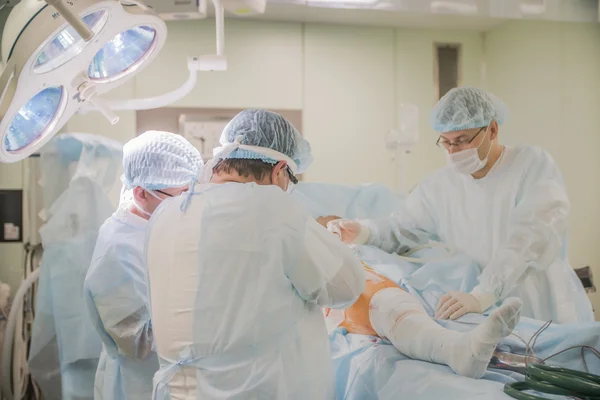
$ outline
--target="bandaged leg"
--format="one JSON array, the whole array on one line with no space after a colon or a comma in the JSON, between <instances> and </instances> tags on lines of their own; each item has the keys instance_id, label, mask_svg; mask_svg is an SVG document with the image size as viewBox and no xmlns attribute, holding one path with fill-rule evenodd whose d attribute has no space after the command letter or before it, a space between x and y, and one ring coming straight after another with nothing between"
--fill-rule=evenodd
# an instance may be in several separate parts
<instances>
[{"instance_id":1,"label":"bandaged leg","mask_svg":"<svg viewBox=\"0 0 600 400\"><path fill-rule=\"evenodd\" d=\"M380 337L388 339L402 353L410 358L447 365L459 375L474 378L481 378L485 373L497 344L512 332L519 319L522 301L515 298L507 299L502 306L493 312L480 326L469 332L457 332L446 329L437 324L425 311L416 297L399 289L389 288L377 292L371 300L369 314L371 325Z\"/></svg>"}]
</instances>

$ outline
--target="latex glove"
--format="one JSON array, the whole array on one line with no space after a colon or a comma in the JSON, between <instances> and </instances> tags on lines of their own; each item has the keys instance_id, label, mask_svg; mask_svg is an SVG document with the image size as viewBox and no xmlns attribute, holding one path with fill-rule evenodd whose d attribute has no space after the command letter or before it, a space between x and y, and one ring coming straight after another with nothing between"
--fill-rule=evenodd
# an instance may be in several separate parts
<instances>
[{"instance_id":1,"label":"latex glove","mask_svg":"<svg viewBox=\"0 0 600 400\"><path fill-rule=\"evenodd\" d=\"M328 223L332 221L341 219L340 217L336 216L321 216L316 219L319 224L326 228L327 228Z\"/></svg>"},{"instance_id":2,"label":"latex glove","mask_svg":"<svg viewBox=\"0 0 600 400\"><path fill-rule=\"evenodd\" d=\"M446 294L442 297L437 307L435 318L443 320L448 319L454 320L468 313L483 313L484 310L481 303L477 297L471 294L455 291Z\"/></svg>"},{"instance_id":3,"label":"latex glove","mask_svg":"<svg viewBox=\"0 0 600 400\"><path fill-rule=\"evenodd\" d=\"M338 235L345 244L365 244L368 240L370 233L369 229L358 222L350 220L340 220L331 221L327 224L327 228L329 231Z\"/></svg>"}]
</instances>

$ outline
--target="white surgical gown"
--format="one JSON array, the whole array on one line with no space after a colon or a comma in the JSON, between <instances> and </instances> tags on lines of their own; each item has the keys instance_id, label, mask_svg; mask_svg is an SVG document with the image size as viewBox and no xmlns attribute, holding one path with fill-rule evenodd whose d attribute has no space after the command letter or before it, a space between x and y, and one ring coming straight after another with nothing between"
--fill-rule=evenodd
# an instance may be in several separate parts
<instances>
[{"instance_id":1,"label":"white surgical gown","mask_svg":"<svg viewBox=\"0 0 600 400\"><path fill-rule=\"evenodd\" d=\"M143 251L148 221L124 209L119 209L101 228L89 271L86 277L84 287L89 314L103 342L102 351L95 381L94 400L147 400L151 398L153 377L159 366L157 356L153 348L153 340L147 291L147 272L145 267Z\"/></svg>"},{"instance_id":2,"label":"white surgical gown","mask_svg":"<svg viewBox=\"0 0 600 400\"><path fill-rule=\"evenodd\" d=\"M253 184L228 183L204 185L192 198L186 211L181 211L182 197L166 200L155 212L151 220L146 252L148 267L153 326L161 368L154 379L156 399L280 399L314 400L335 398L333 369L325 324L320 307L344 308L354 303L364 288L365 278L363 266L349 248L320 225L278 187Z\"/></svg>"},{"instance_id":3,"label":"white surgical gown","mask_svg":"<svg viewBox=\"0 0 600 400\"><path fill-rule=\"evenodd\" d=\"M458 173L447 167L435 173L419 185L407 198L406 213L385 221L368 221L364 223L372 229L368 243L392 252L403 248L402 242L407 229L420 229L438 236L440 240L471 256L482 268L479 285L473 292L493 295L497 301L513 295L524 300L522 315L540 320L552 320L557 323L584 322L594 321L592 308L581 283L568 262L566 240L570 205L563 180L556 164L548 153L539 148L525 146L505 149L504 154L486 177L478 180L466 175Z\"/></svg>"}]
</instances>

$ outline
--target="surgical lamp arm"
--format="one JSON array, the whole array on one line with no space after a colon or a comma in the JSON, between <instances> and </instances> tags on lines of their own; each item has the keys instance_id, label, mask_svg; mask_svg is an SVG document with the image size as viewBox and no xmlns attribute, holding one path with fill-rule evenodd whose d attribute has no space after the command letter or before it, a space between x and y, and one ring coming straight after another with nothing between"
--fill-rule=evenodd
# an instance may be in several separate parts
<instances>
[{"instance_id":1,"label":"surgical lamp arm","mask_svg":"<svg viewBox=\"0 0 600 400\"><path fill-rule=\"evenodd\" d=\"M216 50L217 54L215 56L207 55L209 56L192 57L188 58L188 64L189 76L182 86L168 93L150 98L125 100L123 101L109 101L101 103L107 108L114 111L135 111L161 108L172 104L187 96L195 87L197 83L197 71L223 71L227 69L227 63L224 54L224 9L220 0L212 0L215 8L216 30ZM107 115L107 109L102 110L95 104L83 106L80 111L84 113L88 111L103 111L103 114ZM206 10L206 0L200 0L199 11ZM136 1L128 0L133 3L137 3Z\"/></svg>"},{"instance_id":2,"label":"surgical lamp arm","mask_svg":"<svg viewBox=\"0 0 600 400\"><path fill-rule=\"evenodd\" d=\"M220 0L212 0L215 10L216 32L216 46L217 56L224 56L224 9L222 4Z\"/></svg>"},{"instance_id":3,"label":"surgical lamp arm","mask_svg":"<svg viewBox=\"0 0 600 400\"><path fill-rule=\"evenodd\" d=\"M198 11L199 13L203 18L206 17L207 13L208 5L208 0L199 0L198 5Z\"/></svg>"},{"instance_id":4,"label":"surgical lamp arm","mask_svg":"<svg viewBox=\"0 0 600 400\"><path fill-rule=\"evenodd\" d=\"M48 5L54 7L73 28L81 37L84 41L88 42L93 38L94 34L87 26L81 18L76 14L65 4L63 0L44 0Z\"/></svg>"},{"instance_id":5,"label":"surgical lamp arm","mask_svg":"<svg viewBox=\"0 0 600 400\"><path fill-rule=\"evenodd\" d=\"M1 10L6 7L13 7L17 5L22 1L20 0L0 0L0 10Z\"/></svg>"},{"instance_id":6,"label":"surgical lamp arm","mask_svg":"<svg viewBox=\"0 0 600 400\"><path fill-rule=\"evenodd\" d=\"M185 83L180 87L170 92L154 97L142 99L135 99L120 101L107 101L105 104L107 108L113 111L122 111L145 110L160 108L165 107L187 96L195 88L197 81L197 73L200 69L198 57L188 59L188 64L189 76ZM102 111L96 106L94 108L87 106L82 108L81 112L92 111Z\"/></svg>"}]
</instances>

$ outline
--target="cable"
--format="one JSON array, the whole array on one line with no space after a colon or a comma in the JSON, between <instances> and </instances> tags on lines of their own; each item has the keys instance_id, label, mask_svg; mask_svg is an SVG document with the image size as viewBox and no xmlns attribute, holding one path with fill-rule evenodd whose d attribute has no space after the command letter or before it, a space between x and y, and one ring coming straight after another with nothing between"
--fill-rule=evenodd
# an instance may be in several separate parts
<instances>
[{"instance_id":1,"label":"cable","mask_svg":"<svg viewBox=\"0 0 600 400\"><path fill-rule=\"evenodd\" d=\"M600 399L600 376L570 369L538 364L529 364L526 368L526 378L525 382L519 382L505 385L504 392L509 396L519 400L546 400L547 398L525 393L524 391L533 390L542 393L587 399Z\"/></svg>"},{"instance_id":2,"label":"cable","mask_svg":"<svg viewBox=\"0 0 600 400\"><path fill-rule=\"evenodd\" d=\"M41 249L41 245L33 246L26 244L25 278L14 296L8 317L2 351L2 366L3 374L0 386L5 400L19 400L26 395L29 378L27 358L29 339L31 329L24 329L26 324L30 325L30 321L23 321L25 312L32 312L32 305L31 289L39 277L40 269L34 267L35 256L37 251ZM28 268L31 272L27 272Z\"/></svg>"},{"instance_id":3,"label":"cable","mask_svg":"<svg viewBox=\"0 0 600 400\"><path fill-rule=\"evenodd\" d=\"M23 298L32 285L39 277L40 269L38 268L24 280L13 298L13 303L11 307L5 332L6 332L2 352L2 368L3 372L2 381L2 391L6 400L12 400L16 398L13 395L12 381L11 380L12 374L13 346L15 338L15 334L19 313L21 313L23 308ZM14 387L15 393L19 390L21 388ZM16 399L19 400L20 396Z\"/></svg>"},{"instance_id":4,"label":"cable","mask_svg":"<svg viewBox=\"0 0 600 400\"><path fill-rule=\"evenodd\" d=\"M526 377L524 382L505 384L504 393L518 400L546 400L546 398L526 393L523 391L535 391L541 393L587 399L600 399L600 375L590 374L585 357L584 350L588 350L600 359L600 351L590 346L583 345L579 346L572 346L553 354L537 363L529 363L529 359L535 359L534 347L541 334L551 325L552 321L548 321L534 334L526 344L525 373ZM546 361L568 351L581 348L582 359L586 372L553 366L545 365ZM519 336L515 336L523 341Z\"/></svg>"}]
</instances>

